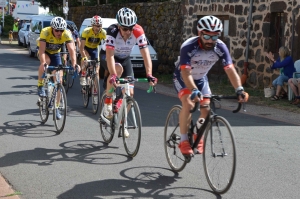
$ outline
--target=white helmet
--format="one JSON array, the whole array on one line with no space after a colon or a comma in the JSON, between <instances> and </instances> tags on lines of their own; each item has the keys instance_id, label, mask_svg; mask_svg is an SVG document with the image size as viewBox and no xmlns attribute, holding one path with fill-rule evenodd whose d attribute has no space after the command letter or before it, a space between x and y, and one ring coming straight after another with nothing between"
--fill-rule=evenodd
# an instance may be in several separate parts
<instances>
[{"instance_id":1,"label":"white helmet","mask_svg":"<svg viewBox=\"0 0 300 199\"><path fill-rule=\"evenodd\" d=\"M214 16L207 16L200 18L197 24L197 29L198 31L202 31L217 32L222 32L223 30L223 26L221 20Z\"/></svg>"},{"instance_id":2,"label":"white helmet","mask_svg":"<svg viewBox=\"0 0 300 199\"><path fill-rule=\"evenodd\" d=\"M96 15L92 17L91 21L91 25L102 25L102 18L100 16Z\"/></svg>"},{"instance_id":3,"label":"white helmet","mask_svg":"<svg viewBox=\"0 0 300 199\"><path fill-rule=\"evenodd\" d=\"M50 25L51 23L51 27L58 30L65 30L67 26L67 24L65 20L61 17L56 17L52 19Z\"/></svg>"},{"instance_id":4,"label":"white helmet","mask_svg":"<svg viewBox=\"0 0 300 199\"><path fill-rule=\"evenodd\" d=\"M116 18L119 24L119 25L123 26L128 27L134 26L137 22L137 17L134 11L128 8L124 7L125 8L121 8L117 13Z\"/></svg>"}]
</instances>

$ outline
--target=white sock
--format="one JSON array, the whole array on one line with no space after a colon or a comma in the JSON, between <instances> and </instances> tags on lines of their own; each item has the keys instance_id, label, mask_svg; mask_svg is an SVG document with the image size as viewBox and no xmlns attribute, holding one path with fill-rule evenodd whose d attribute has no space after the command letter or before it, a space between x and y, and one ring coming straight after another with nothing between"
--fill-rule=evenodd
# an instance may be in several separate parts
<instances>
[{"instance_id":1,"label":"white sock","mask_svg":"<svg viewBox=\"0 0 300 199\"><path fill-rule=\"evenodd\" d=\"M181 140L180 141L182 142L188 140L188 134L187 133L185 134L181 134Z\"/></svg>"}]
</instances>

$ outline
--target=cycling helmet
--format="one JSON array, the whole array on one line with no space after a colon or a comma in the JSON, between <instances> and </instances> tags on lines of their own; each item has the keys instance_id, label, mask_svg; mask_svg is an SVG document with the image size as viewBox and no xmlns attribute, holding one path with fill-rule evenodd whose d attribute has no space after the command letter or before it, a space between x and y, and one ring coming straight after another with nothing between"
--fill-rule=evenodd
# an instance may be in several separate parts
<instances>
[{"instance_id":1,"label":"cycling helmet","mask_svg":"<svg viewBox=\"0 0 300 199\"><path fill-rule=\"evenodd\" d=\"M197 29L198 31L202 31L217 32L222 32L223 30L223 26L221 20L214 16L207 16L200 18L197 24Z\"/></svg>"},{"instance_id":2,"label":"cycling helmet","mask_svg":"<svg viewBox=\"0 0 300 199\"><path fill-rule=\"evenodd\" d=\"M59 30L65 30L67 28L67 24L65 20L61 17L56 17L51 20L51 24L50 24L52 28Z\"/></svg>"},{"instance_id":3,"label":"cycling helmet","mask_svg":"<svg viewBox=\"0 0 300 199\"><path fill-rule=\"evenodd\" d=\"M102 18L100 16L94 15L96 16L93 16L91 20L91 24L92 26L95 25L102 25Z\"/></svg>"},{"instance_id":4,"label":"cycling helmet","mask_svg":"<svg viewBox=\"0 0 300 199\"><path fill-rule=\"evenodd\" d=\"M119 25L127 27L131 27L135 25L137 22L137 17L134 11L128 8L124 7L125 8L121 8L117 13L116 18L118 22Z\"/></svg>"}]
</instances>

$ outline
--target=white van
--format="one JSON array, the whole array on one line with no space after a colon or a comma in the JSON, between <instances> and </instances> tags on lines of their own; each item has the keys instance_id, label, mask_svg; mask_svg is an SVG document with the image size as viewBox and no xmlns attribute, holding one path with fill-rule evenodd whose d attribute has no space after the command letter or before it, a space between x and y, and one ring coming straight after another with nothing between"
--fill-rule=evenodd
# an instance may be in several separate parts
<instances>
[{"instance_id":1,"label":"white van","mask_svg":"<svg viewBox=\"0 0 300 199\"><path fill-rule=\"evenodd\" d=\"M134 71L135 75L137 73L143 73L145 72L145 68L143 59L138 46L137 43L133 48L130 55L132 64ZM153 67L153 71L157 71L158 67L157 53L156 52L148 40L148 47L150 54L150 55L152 62ZM113 24L117 24L118 23L116 19L114 18L102 18L102 28L106 31L108 27ZM81 28L80 26L79 34L81 35L84 29L88 27L91 27L91 18L86 18L82 23ZM105 46L104 43L106 41L101 41L100 48L98 49L102 49L105 50Z\"/></svg>"},{"instance_id":2,"label":"white van","mask_svg":"<svg viewBox=\"0 0 300 199\"><path fill-rule=\"evenodd\" d=\"M27 20L27 16L32 15L48 14L49 13L49 9L48 7L44 8L45 7L40 6L40 3L36 1L32 4L33 1L25 0L17 0L15 8L12 14L12 15L14 18L18 18L21 20Z\"/></svg>"}]
</instances>

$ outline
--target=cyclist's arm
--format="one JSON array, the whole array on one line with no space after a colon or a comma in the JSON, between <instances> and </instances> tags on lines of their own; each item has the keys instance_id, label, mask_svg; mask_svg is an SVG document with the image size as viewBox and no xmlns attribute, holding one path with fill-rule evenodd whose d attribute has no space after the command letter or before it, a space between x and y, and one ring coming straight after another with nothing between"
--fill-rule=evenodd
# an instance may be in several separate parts
<instances>
[{"instance_id":1,"label":"cyclist's arm","mask_svg":"<svg viewBox=\"0 0 300 199\"><path fill-rule=\"evenodd\" d=\"M80 50L81 56L82 58L87 57L85 53L84 47L86 42L85 39L81 39L80 44Z\"/></svg>"},{"instance_id":2,"label":"cyclist's arm","mask_svg":"<svg viewBox=\"0 0 300 199\"><path fill-rule=\"evenodd\" d=\"M144 62L146 70L146 75L152 75L152 63L148 47L140 49L140 51L142 55Z\"/></svg>"},{"instance_id":3,"label":"cyclist's arm","mask_svg":"<svg viewBox=\"0 0 300 199\"><path fill-rule=\"evenodd\" d=\"M76 38L77 45L80 47L80 43L81 43L79 38L80 37Z\"/></svg>"},{"instance_id":4,"label":"cyclist's arm","mask_svg":"<svg viewBox=\"0 0 300 199\"><path fill-rule=\"evenodd\" d=\"M241 80L237 72L236 71L235 66L234 68L233 64L228 67L225 67L225 71L231 83L235 90L236 89L239 87L242 87Z\"/></svg>"},{"instance_id":5,"label":"cyclist's arm","mask_svg":"<svg viewBox=\"0 0 300 199\"><path fill-rule=\"evenodd\" d=\"M109 71L109 72L112 76L112 74L117 74L115 67L114 53L114 49L106 48L106 55L107 67Z\"/></svg>"},{"instance_id":6,"label":"cyclist's arm","mask_svg":"<svg viewBox=\"0 0 300 199\"><path fill-rule=\"evenodd\" d=\"M40 63L42 64L46 63L45 52L46 46L46 42L44 41L39 41L39 53Z\"/></svg>"},{"instance_id":7,"label":"cyclist's arm","mask_svg":"<svg viewBox=\"0 0 300 199\"><path fill-rule=\"evenodd\" d=\"M66 47L67 45L68 50L71 60L72 66L75 66L76 64L76 55L74 42L72 39L70 42L66 42Z\"/></svg>"},{"instance_id":8,"label":"cyclist's arm","mask_svg":"<svg viewBox=\"0 0 300 199\"><path fill-rule=\"evenodd\" d=\"M183 69L181 69L181 76L183 80L185 85L189 90L198 89L194 82L194 80L191 74L191 69L187 68Z\"/></svg>"}]
</instances>

